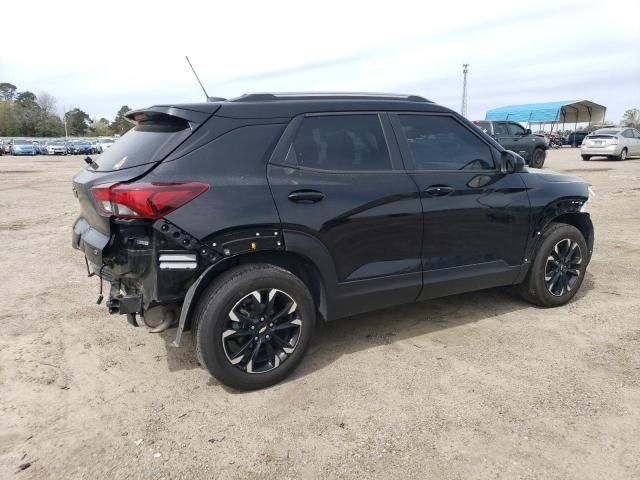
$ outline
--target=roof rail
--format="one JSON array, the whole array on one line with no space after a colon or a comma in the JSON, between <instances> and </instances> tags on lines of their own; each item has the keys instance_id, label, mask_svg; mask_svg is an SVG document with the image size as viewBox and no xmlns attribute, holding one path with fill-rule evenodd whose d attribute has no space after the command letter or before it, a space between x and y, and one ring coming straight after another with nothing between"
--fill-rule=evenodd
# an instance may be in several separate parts
<instances>
[{"instance_id":1,"label":"roof rail","mask_svg":"<svg viewBox=\"0 0 640 480\"><path fill-rule=\"evenodd\" d=\"M323 99L329 100L352 99L400 100L419 102L424 102L433 103L423 97L415 95L380 93L350 92L294 92L272 93L263 92L265 93L247 93L227 101L234 102L274 101L281 100L300 100Z\"/></svg>"}]
</instances>

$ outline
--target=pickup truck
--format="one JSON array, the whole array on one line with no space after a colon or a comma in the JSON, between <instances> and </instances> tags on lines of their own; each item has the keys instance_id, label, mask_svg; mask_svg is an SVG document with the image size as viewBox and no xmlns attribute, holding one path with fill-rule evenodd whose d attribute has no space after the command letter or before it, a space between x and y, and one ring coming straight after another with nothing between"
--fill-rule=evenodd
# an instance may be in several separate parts
<instances>
[{"instance_id":1,"label":"pickup truck","mask_svg":"<svg viewBox=\"0 0 640 480\"><path fill-rule=\"evenodd\" d=\"M534 168L542 168L546 157L547 144L543 138L533 135L530 129L526 129L516 122L508 121L498 121L478 120L473 122L480 129L487 134L492 137L506 149L511 150L523 157L527 165Z\"/></svg>"}]
</instances>

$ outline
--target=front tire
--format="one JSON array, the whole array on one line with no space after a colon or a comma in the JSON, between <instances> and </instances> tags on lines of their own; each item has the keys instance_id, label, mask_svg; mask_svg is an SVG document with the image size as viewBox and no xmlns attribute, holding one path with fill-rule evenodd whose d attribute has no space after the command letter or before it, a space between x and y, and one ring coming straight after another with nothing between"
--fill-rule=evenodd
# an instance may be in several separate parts
<instances>
[{"instance_id":1,"label":"front tire","mask_svg":"<svg viewBox=\"0 0 640 480\"><path fill-rule=\"evenodd\" d=\"M591 157L590 155L582 155L581 154L582 160L587 161L588 161L592 158Z\"/></svg>"},{"instance_id":2,"label":"front tire","mask_svg":"<svg viewBox=\"0 0 640 480\"><path fill-rule=\"evenodd\" d=\"M263 388L276 384L286 377L296 368L303 358L312 338L316 321L316 311L312 296L304 283L290 272L270 264L255 264L237 267L224 273L203 292L197 307L192 328L198 359L205 368L222 383L230 387L242 390L251 390Z\"/></svg>"},{"instance_id":3,"label":"front tire","mask_svg":"<svg viewBox=\"0 0 640 480\"><path fill-rule=\"evenodd\" d=\"M542 168L544 164L546 156L545 150L541 148L535 148L532 153L530 158L529 166L533 168Z\"/></svg>"},{"instance_id":4,"label":"front tire","mask_svg":"<svg viewBox=\"0 0 640 480\"><path fill-rule=\"evenodd\" d=\"M557 223L551 225L543 234L535 257L525 280L518 288L520 295L528 302L544 307L554 307L563 305L570 301L579 289L582 283L589 260L589 254L586 242L581 232L571 225Z\"/></svg>"}]
</instances>

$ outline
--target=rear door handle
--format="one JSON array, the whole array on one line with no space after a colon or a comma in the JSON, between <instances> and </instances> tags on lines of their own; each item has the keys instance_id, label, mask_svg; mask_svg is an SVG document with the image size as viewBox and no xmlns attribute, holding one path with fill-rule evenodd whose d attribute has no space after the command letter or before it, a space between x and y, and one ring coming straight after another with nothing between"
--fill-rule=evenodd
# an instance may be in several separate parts
<instances>
[{"instance_id":1,"label":"rear door handle","mask_svg":"<svg viewBox=\"0 0 640 480\"><path fill-rule=\"evenodd\" d=\"M320 201L325 197L324 193L318 191L312 190L300 190L291 192L288 196L288 199L293 202L297 203L308 204L315 203Z\"/></svg>"},{"instance_id":2,"label":"rear door handle","mask_svg":"<svg viewBox=\"0 0 640 480\"><path fill-rule=\"evenodd\" d=\"M424 191L428 196L435 197L445 196L451 194L455 190L453 187L445 185L432 185L434 186L427 187Z\"/></svg>"}]
</instances>

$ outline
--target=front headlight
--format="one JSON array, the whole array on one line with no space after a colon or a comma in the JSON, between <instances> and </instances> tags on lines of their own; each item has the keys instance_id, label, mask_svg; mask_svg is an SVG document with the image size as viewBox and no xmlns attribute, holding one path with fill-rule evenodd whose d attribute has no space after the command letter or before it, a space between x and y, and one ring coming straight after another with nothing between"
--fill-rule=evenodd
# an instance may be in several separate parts
<instances>
[{"instance_id":1,"label":"front headlight","mask_svg":"<svg viewBox=\"0 0 640 480\"><path fill-rule=\"evenodd\" d=\"M593 198L595 198L595 193L591 187L590 185L588 188L589 195L588 193L588 198L583 204L580 208L580 212L585 213L589 213L590 207L591 201L592 203Z\"/></svg>"}]
</instances>

